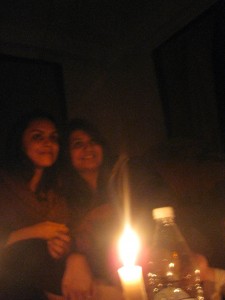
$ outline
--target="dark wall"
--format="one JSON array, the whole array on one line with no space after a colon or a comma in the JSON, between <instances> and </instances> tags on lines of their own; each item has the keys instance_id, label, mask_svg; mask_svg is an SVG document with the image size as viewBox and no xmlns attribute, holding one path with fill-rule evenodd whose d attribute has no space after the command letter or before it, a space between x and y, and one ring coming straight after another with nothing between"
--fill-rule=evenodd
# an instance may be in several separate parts
<instances>
[{"instance_id":1,"label":"dark wall","mask_svg":"<svg viewBox=\"0 0 225 300\"><path fill-rule=\"evenodd\" d=\"M224 24L224 6L224 2L219 2L212 7L198 18L159 47L154 52L154 56L158 79L158 84L162 101L168 137L171 139L190 139L201 142L212 151L223 151L225 139L224 130L225 121L224 106L225 87L224 86L224 56L225 42L224 33L225 29Z\"/></svg>"},{"instance_id":2,"label":"dark wall","mask_svg":"<svg viewBox=\"0 0 225 300\"><path fill-rule=\"evenodd\" d=\"M217 13L215 22L214 33L214 45L213 54L214 70L216 82L216 96L218 107L218 118L220 126L220 131L222 142L224 152L225 150L225 80L224 82L225 74L225 54L224 56L225 50L225 1L220 1L217 9Z\"/></svg>"}]
</instances>

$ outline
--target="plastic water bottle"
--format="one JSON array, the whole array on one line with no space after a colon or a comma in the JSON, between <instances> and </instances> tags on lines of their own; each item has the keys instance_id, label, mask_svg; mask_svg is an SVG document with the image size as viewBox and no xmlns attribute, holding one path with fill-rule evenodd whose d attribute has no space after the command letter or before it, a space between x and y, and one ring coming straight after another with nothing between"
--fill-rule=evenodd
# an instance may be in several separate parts
<instances>
[{"instance_id":1,"label":"plastic water bottle","mask_svg":"<svg viewBox=\"0 0 225 300\"><path fill-rule=\"evenodd\" d=\"M153 242L150 254L150 259L147 268L147 292L150 300L170 300L191 299L204 300L203 291L200 280L200 272L196 267L194 263L192 254L175 221L174 209L171 207L163 207L161 208L157 208L152 211L156 225L153 238Z\"/></svg>"}]
</instances>

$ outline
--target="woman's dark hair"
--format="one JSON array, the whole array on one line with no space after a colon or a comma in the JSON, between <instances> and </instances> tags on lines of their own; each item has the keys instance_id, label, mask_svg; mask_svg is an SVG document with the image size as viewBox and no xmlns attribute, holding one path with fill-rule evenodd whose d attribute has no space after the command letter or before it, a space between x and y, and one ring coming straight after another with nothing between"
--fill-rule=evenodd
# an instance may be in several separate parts
<instances>
[{"instance_id":1,"label":"woman's dark hair","mask_svg":"<svg viewBox=\"0 0 225 300\"><path fill-rule=\"evenodd\" d=\"M8 133L6 144L5 152L5 156L3 164L3 168L7 169L11 173L18 175L23 178L27 181L32 177L34 169L32 162L28 158L23 150L22 139L24 132L31 122L35 120L48 120L54 124L59 131L59 127L53 116L49 113L38 109L23 115L13 124ZM48 185L52 181L53 175L56 172L52 169L56 168L57 163L53 166L55 167L47 168L44 174L42 181L46 181L46 178L48 178ZM42 182L39 186L46 186Z\"/></svg>"},{"instance_id":2,"label":"woman's dark hair","mask_svg":"<svg viewBox=\"0 0 225 300\"><path fill-rule=\"evenodd\" d=\"M91 139L101 146L103 150L103 161L100 168L99 172L98 183L98 191L103 192L105 189L109 175L110 169L111 171L112 158L107 142L96 127L86 119L74 118L68 124L64 137L64 171L66 171L67 177L62 178L64 189L65 194L66 192L66 199L71 198L71 201L73 201L72 197L74 190L73 186L75 181L77 183L76 190L76 194L80 194L79 193L79 189L82 196L89 193L89 189L88 184L83 180L79 174L74 168L71 163L69 152L69 138L72 132L80 130L83 131L91 137ZM83 205L86 197L82 197L82 199L77 195L76 200L77 202L80 198L81 203L76 203ZM86 195L88 200L88 195Z\"/></svg>"}]
</instances>

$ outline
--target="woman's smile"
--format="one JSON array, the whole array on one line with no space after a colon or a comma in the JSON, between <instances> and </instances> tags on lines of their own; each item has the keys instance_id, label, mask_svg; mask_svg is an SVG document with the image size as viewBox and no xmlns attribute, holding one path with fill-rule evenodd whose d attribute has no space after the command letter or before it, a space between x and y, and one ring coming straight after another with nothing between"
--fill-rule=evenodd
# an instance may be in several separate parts
<instances>
[{"instance_id":1,"label":"woman's smile","mask_svg":"<svg viewBox=\"0 0 225 300\"><path fill-rule=\"evenodd\" d=\"M103 157L103 151L101 145L100 145L93 140L91 138L87 133L81 130L77 130L73 132L72 132L70 137L69 144L70 154L72 163L75 168L78 172L82 172L90 170L92 171L94 170L98 170L102 163Z\"/></svg>"}]
</instances>

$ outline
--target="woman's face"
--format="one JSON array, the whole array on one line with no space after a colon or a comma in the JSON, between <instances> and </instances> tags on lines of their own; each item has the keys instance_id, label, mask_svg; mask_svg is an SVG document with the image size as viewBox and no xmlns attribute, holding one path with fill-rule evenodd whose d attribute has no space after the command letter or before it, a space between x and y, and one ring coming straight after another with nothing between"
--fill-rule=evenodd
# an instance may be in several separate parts
<instances>
[{"instance_id":1,"label":"woman's face","mask_svg":"<svg viewBox=\"0 0 225 300\"><path fill-rule=\"evenodd\" d=\"M22 141L23 149L28 158L29 158L36 168L44 168L52 166L55 162L58 156L59 151L58 134L57 130L54 124L50 120L44 119L37 119L30 122L28 126L25 130L22 137Z\"/></svg>"},{"instance_id":2,"label":"woman's face","mask_svg":"<svg viewBox=\"0 0 225 300\"><path fill-rule=\"evenodd\" d=\"M69 150L72 166L76 169L78 173L82 173L88 171L98 171L100 166L101 166L103 159L103 151L102 146L97 143L84 131L80 130L76 130L70 134L69 141Z\"/></svg>"}]
</instances>

